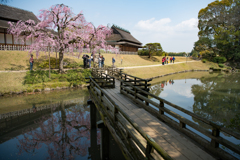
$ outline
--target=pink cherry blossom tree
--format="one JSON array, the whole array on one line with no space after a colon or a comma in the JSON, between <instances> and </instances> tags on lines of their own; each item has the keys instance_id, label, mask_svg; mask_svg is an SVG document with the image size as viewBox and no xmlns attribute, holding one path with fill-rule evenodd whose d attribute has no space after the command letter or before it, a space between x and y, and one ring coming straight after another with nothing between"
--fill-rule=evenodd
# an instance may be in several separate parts
<instances>
[{"instance_id":1,"label":"pink cherry blossom tree","mask_svg":"<svg viewBox=\"0 0 240 160\"><path fill-rule=\"evenodd\" d=\"M110 50L117 52L115 48L107 45L106 41L106 37L111 35L111 29L105 26L100 25L96 28L90 23L86 21L82 12L76 15L73 13L69 7L63 4L59 4L52 6L47 10L40 10L39 22L34 22L33 20L23 21L19 21L15 24L10 22L9 33L14 34L16 39L20 39L22 41L25 39L30 39L34 40L30 47L29 53L36 51L36 56L38 57L40 51L46 51L48 46L57 49L59 52L59 70L62 74L63 70L63 59L64 53L69 52L73 53L74 49L78 49L79 53L79 57L84 47L89 48L90 52L94 54L96 50L102 48Z\"/></svg>"}]
</instances>

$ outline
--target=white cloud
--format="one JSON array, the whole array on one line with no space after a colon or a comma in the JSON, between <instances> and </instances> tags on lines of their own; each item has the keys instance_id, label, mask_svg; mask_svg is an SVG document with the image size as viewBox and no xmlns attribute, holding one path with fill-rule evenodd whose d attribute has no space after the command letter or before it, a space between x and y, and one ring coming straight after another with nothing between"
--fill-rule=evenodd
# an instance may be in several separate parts
<instances>
[{"instance_id":1,"label":"white cloud","mask_svg":"<svg viewBox=\"0 0 240 160\"><path fill-rule=\"evenodd\" d=\"M171 19L169 18L165 18L157 20L154 18L150 18L152 19L144 20L140 20L135 26L135 30L131 33L144 44L152 42L160 42L164 50L169 52L171 51L176 52L180 52L184 51L186 52L190 52L193 47L193 43L198 40L197 39L198 28L197 27L198 21L196 18L192 18L188 20L185 20L179 23L174 25Z\"/></svg>"}]
</instances>

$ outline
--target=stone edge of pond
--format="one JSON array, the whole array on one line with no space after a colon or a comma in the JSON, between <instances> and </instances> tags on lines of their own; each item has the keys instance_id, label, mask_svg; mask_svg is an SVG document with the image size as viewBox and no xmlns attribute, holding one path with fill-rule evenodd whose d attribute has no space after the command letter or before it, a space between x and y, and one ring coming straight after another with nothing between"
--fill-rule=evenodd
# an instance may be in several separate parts
<instances>
[{"instance_id":1,"label":"stone edge of pond","mask_svg":"<svg viewBox=\"0 0 240 160\"><path fill-rule=\"evenodd\" d=\"M195 69L193 70L187 70L175 72L166 74L153 77L147 79L147 80L152 79L160 78L166 76L175 74L188 72L203 71L207 72L211 72L215 71L211 69L207 70L199 70ZM233 72L230 70L225 70L221 69L220 72L222 71L227 72ZM238 70L235 71L238 72Z\"/></svg>"},{"instance_id":2,"label":"stone edge of pond","mask_svg":"<svg viewBox=\"0 0 240 160\"><path fill-rule=\"evenodd\" d=\"M6 92L4 93L0 92L0 97L10 96L14 95L29 94L37 92L37 93L42 92L47 92L55 90L71 89L76 88L83 88L89 85L87 84L82 84L82 85L67 87L67 86L52 88L36 89L32 90L34 91L29 92L26 90L19 91L15 92L11 91L12 92Z\"/></svg>"}]
</instances>

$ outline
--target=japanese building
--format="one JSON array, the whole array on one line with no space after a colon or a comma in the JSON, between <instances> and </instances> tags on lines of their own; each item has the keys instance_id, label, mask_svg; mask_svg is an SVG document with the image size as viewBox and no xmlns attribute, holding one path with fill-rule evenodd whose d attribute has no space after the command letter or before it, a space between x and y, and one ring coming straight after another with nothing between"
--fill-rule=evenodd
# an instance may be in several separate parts
<instances>
[{"instance_id":1,"label":"japanese building","mask_svg":"<svg viewBox=\"0 0 240 160\"><path fill-rule=\"evenodd\" d=\"M112 26L113 34L111 36L106 39L108 45L111 45L116 48L119 48L121 52L122 51L133 52L137 52L138 50L138 48L142 48L142 43L140 42L135 38L134 38L128 30L122 28L115 25Z\"/></svg>"},{"instance_id":2,"label":"japanese building","mask_svg":"<svg viewBox=\"0 0 240 160\"><path fill-rule=\"evenodd\" d=\"M19 20L26 21L30 19L35 21L36 22L40 21L38 19L32 12L16 8L5 5L0 4L0 45L29 45L33 42L32 41L31 39L27 40L24 41L24 44L20 43L20 41L14 40L14 36L10 34L9 35L7 30L9 26L8 22L18 22Z\"/></svg>"}]
</instances>

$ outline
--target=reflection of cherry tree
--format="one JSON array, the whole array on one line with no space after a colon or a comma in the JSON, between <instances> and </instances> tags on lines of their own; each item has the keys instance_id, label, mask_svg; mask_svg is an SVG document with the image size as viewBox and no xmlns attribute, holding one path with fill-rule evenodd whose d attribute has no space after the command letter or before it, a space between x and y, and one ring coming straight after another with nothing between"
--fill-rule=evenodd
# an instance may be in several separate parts
<instances>
[{"instance_id":1,"label":"reflection of cherry tree","mask_svg":"<svg viewBox=\"0 0 240 160\"><path fill-rule=\"evenodd\" d=\"M87 151L90 144L90 116L89 112L85 112L83 109L76 106L69 109L65 109L65 106L61 103L60 110L48 117L43 117L37 122L40 126L38 129L29 131L25 134L23 139L19 139L20 145L18 146L20 154L24 151L30 153L35 153L37 149L40 149L44 145L48 148L49 159L73 159L75 154L83 156L87 156Z\"/></svg>"}]
</instances>

